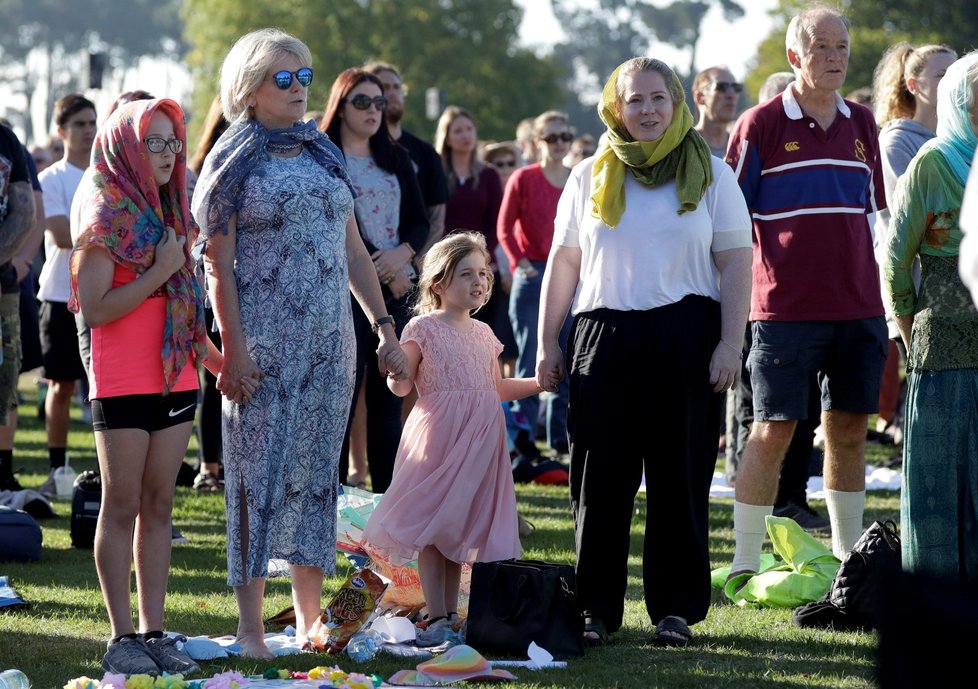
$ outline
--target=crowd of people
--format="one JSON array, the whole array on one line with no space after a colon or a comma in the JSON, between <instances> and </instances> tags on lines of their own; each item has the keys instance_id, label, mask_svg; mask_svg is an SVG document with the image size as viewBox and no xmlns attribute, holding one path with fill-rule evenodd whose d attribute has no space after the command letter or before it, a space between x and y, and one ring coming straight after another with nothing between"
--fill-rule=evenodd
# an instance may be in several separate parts
<instances>
[{"instance_id":1,"label":"crowd of people","mask_svg":"<svg viewBox=\"0 0 978 689\"><path fill-rule=\"evenodd\" d=\"M225 492L228 578L239 605L238 641L245 656L272 658L263 638L262 604L267 577L290 575L300 644L320 615L323 574L335 570L336 499L342 483L385 494L365 529L365 547L394 561L417 561L430 617L418 645L437 646L456 628L461 564L518 557L521 552L505 406L529 427L529 439L568 464L585 643L603 645L622 625L634 499L644 476L649 501L643 553L644 596L656 645L687 646L710 605L709 490L720 446L726 446L736 546L728 587L738 588L758 572L768 515L789 516L811 531L830 529L833 554L842 559L863 533L866 440L870 414L904 448L901 517L904 568L978 591L978 314L972 296L978 209L972 164L978 139L978 52L959 57L949 46L898 44L887 51L875 72L871 108L843 96L850 51L849 22L837 9L815 4L801 9L786 28L786 56L792 71L770 75L753 107L738 115L744 85L723 65L696 74L689 101L675 71L651 56L629 59L607 78L598 107L602 137L576 136L567 115L554 109L520 122L513 141L479 141L476 114L454 104L443 110L431 144L401 127L407 88L396 65L374 61L339 73L320 112L306 98L316 70L306 44L273 28L248 33L231 47L197 149L190 158L182 107L143 91L123 93L101 125L92 102L79 93L58 99L54 118L63 151L25 149L7 127L0 127L0 422L0 489L21 488L12 474L19 372L41 366L50 475L40 492L54 495L54 471L66 463L69 411L78 382L89 402L104 495L95 540L95 561L112 631L102 666L114 673L196 672L199 667L163 633L174 487L201 399L199 490ZM807 503L815 427L823 432L827 520ZM136 563L138 628L130 611L129 570ZM907 369L906 414L900 408L901 362ZM38 293L31 273L43 238Z\"/></svg>"}]
</instances>

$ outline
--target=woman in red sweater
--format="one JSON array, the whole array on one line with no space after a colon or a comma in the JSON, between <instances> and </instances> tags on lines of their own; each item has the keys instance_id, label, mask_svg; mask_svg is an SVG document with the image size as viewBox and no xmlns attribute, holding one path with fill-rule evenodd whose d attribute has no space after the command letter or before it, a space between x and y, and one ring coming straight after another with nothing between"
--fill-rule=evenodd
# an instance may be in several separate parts
<instances>
[{"instance_id":1,"label":"woman in red sweater","mask_svg":"<svg viewBox=\"0 0 978 689\"><path fill-rule=\"evenodd\" d=\"M551 247L557 205L570 171L561 163L569 150L573 138L566 113L548 110L534 120L534 136L540 153L539 162L517 170L507 182L497 224L498 241L508 256L513 273L513 282L510 295L509 314L518 347L516 376L523 377L533 375L536 362L538 313L543 273ZM568 391L565 382L547 400L547 439L549 446L561 454L567 454L566 420ZM536 425L540 401L536 395L515 402L514 409L524 414L534 430ZM565 345L569 331L569 320L560 334Z\"/></svg>"}]
</instances>

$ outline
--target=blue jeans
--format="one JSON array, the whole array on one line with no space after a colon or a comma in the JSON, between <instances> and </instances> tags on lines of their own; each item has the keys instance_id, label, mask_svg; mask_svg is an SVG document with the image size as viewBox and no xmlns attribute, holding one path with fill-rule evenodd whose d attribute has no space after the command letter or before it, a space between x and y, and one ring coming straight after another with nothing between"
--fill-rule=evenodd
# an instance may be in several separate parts
<instances>
[{"instance_id":1,"label":"blue jeans","mask_svg":"<svg viewBox=\"0 0 978 689\"><path fill-rule=\"evenodd\" d=\"M509 305L509 315L518 349L516 372L517 377L535 377L537 346L537 331L540 307L540 299L543 276L546 265L546 261L533 261L532 265L539 273L531 278L524 278L518 270L514 273ZM567 446L567 409L569 393L569 384L566 375L555 392L547 396L546 417L547 441L550 446L564 451ZM540 411L540 398L536 394L513 403L513 410L524 414L531 425L531 435L535 437L535 431ZM567 318L560 331L559 342L561 349L566 352L572 319Z\"/></svg>"}]
</instances>

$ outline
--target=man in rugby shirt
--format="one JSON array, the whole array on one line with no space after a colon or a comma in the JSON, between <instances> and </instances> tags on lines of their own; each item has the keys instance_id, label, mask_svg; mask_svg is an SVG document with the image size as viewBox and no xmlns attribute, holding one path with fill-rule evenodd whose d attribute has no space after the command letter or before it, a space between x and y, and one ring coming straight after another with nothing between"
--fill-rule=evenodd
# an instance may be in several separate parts
<instances>
[{"instance_id":1,"label":"man in rugby shirt","mask_svg":"<svg viewBox=\"0 0 978 689\"><path fill-rule=\"evenodd\" d=\"M730 577L758 570L766 516L772 512L780 467L798 420L807 418L809 383L817 372L822 402L821 420L826 439L824 475L834 554L841 558L861 535L865 490L865 442L868 414L876 411L881 374L886 355L886 332L870 229L875 211L885 206L875 123L869 109L843 99L838 92L845 80L849 57L849 23L836 9L819 4L805 7L788 25L785 51L797 78L782 95L745 112L738 121L728 146L727 161L735 170L753 219L754 247L751 315L753 340L748 362L754 393L755 422L737 476L734 516L737 547Z\"/></svg>"}]
</instances>

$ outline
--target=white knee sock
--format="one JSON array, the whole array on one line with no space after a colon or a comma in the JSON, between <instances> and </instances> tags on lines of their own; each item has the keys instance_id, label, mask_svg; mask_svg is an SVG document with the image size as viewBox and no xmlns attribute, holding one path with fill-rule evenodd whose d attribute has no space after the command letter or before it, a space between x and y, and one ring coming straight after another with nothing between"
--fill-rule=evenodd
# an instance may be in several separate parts
<instances>
[{"instance_id":1,"label":"white knee sock","mask_svg":"<svg viewBox=\"0 0 978 689\"><path fill-rule=\"evenodd\" d=\"M766 533L765 517L773 513L773 505L758 506L734 501L735 553L730 572L747 571L758 572L760 565L760 552Z\"/></svg>"},{"instance_id":2,"label":"white knee sock","mask_svg":"<svg viewBox=\"0 0 978 689\"><path fill-rule=\"evenodd\" d=\"M863 533L863 519L865 500L865 491L850 492L825 489L825 497L831 526L833 555L842 560Z\"/></svg>"}]
</instances>

